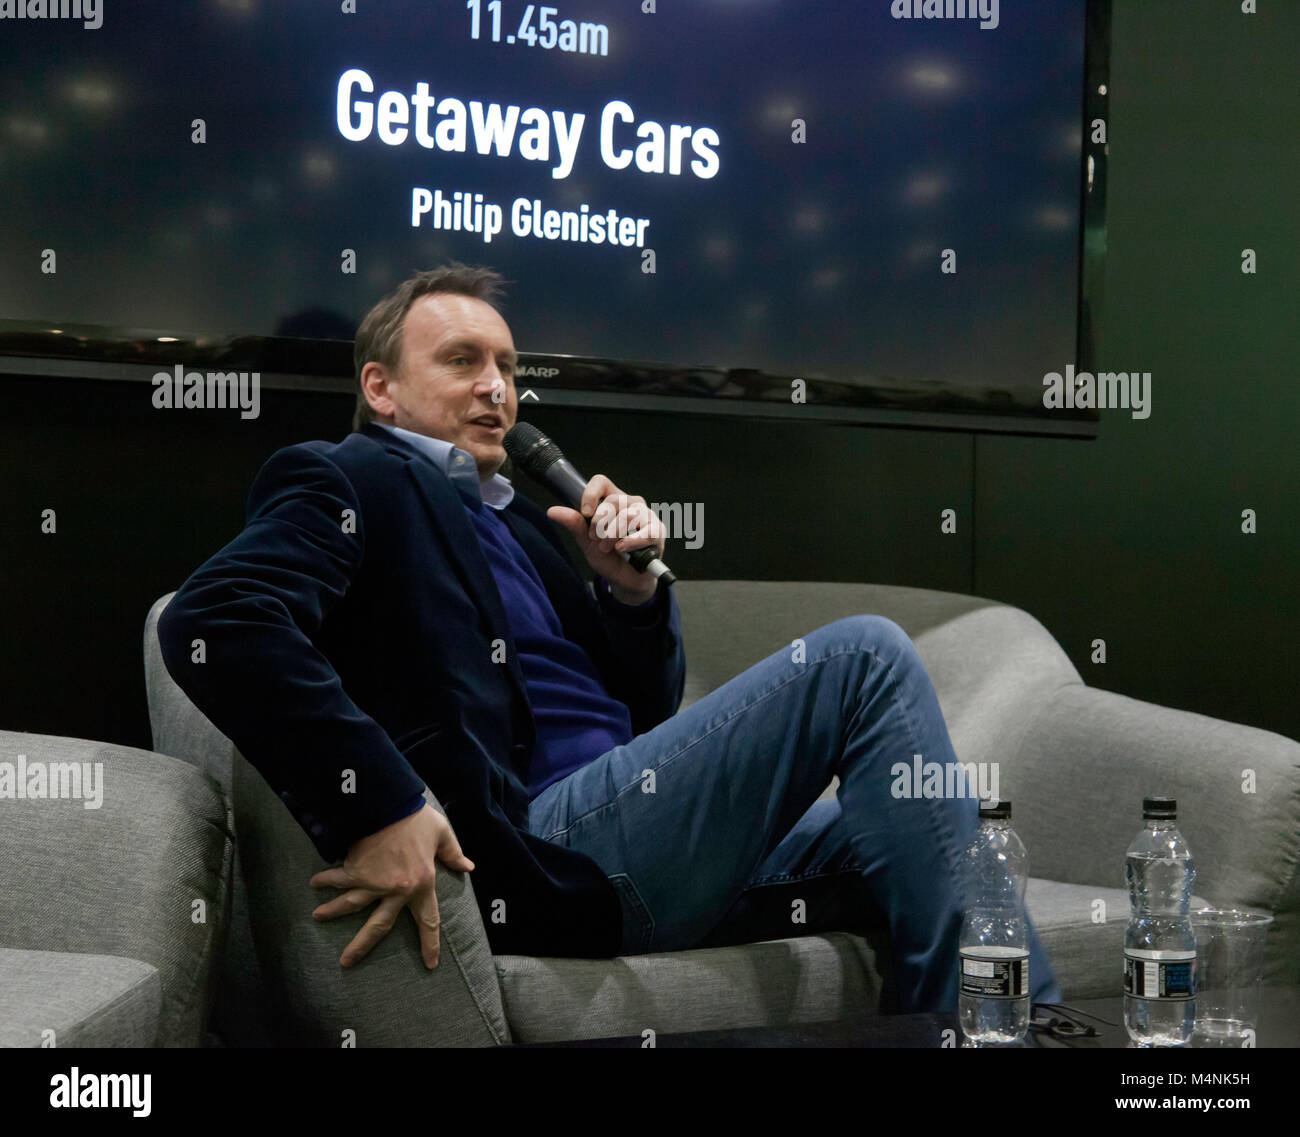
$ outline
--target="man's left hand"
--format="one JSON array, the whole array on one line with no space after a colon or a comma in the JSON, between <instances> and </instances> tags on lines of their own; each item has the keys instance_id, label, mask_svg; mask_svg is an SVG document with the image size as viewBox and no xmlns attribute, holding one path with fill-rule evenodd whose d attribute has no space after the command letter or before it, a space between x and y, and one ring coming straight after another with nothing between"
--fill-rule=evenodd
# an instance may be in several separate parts
<instances>
[{"instance_id":1,"label":"man's left hand","mask_svg":"<svg viewBox=\"0 0 1300 1137\"><path fill-rule=\"evenodd\" d=\"M634 605L646 602L656 593L657 579L639 572L618 554L648 547L654 548L656 556L662 556L665 542L664 526L642 497L625 495L607 476L599 474L591 478L584 491L579 511L561 505L547 509L547 516L564 527L573 535L591 568L609 582L614 598L624 604Z\"/></svg>"}]
</instances>

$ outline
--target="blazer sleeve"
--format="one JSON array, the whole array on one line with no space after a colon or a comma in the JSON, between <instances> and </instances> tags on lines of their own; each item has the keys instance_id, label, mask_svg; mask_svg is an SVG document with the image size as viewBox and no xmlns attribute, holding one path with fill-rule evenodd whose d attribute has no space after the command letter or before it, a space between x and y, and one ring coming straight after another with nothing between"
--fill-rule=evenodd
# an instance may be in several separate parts
<instances>
[{"instance_id":1,"label":"blazer sleeve","mask_svg":"<svg viewBox=\"0 0 1300 1137\"><path fill-rule=\"evenodd\" d=\"M347 590L364 553L364 521L354 489L342 471L309 443L276 452L261 470L250 493L246 525L242 533L197 569L170 601L158 624L162 658L173 679L277 791L327 862L342 858L352 843L409 814L425 785L385 732L348 697L336 672L314 642L326 616Z\"/></svg>"},{"instance_id":2,"label":"blazer sleeve","mask_svg":"<svg viewBox=\"0 0 1300 1137\"><path fill-rule=\"evenodd\" d=\"M660 583L653 597L643 605L629 607L614 599L605 578L596 577L593 584L613 660L610 682L614 694L628 706L634 735L650 730L676 713L683 695L686 665L679 609L670 587Z\"/></svg>"}]
</instances>

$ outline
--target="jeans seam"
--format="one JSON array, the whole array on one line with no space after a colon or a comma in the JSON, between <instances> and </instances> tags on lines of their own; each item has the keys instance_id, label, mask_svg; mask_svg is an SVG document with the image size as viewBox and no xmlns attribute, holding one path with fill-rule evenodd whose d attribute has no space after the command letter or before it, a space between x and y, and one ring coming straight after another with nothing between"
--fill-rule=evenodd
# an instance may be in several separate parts
<instances>
[{"instance_id":1,"label":"jeans seam","mask_svg":"<svg viewBox=\"0 0 1300 1137\"><path fill-rule=\"evenodd\" d=\"M609 878L620 896L620 903L627 903L631 908L636 921L639 925L639 941L636 945L636 954L645 953L652 942L656 924L655 919L630 874L626 872L612 874ZM624 892L625 888L630 895L624 902Z\"/></svg>"}]
</instances>

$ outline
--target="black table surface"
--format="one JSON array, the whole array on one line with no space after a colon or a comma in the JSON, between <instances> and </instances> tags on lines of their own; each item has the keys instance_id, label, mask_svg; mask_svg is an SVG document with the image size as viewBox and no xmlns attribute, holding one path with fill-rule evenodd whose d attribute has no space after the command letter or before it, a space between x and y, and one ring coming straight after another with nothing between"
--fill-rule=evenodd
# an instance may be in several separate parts
<instances>
[{"instance_id":1,"label":"black table surface","mask_svg":"<svg viewBox=\"0 0 1300 1137\"><path fill-rule=\"evenodd\" d=\"M947 1014L890 1015L864 1014L835 1021L776 1027L745 1028L656 1035L656 1047L715 1048L797 1048L801 1047L932 1048L962 1042L955 1016ZM1123 1026L1123 996L1113 998L1071 1001L1061 1007L1072 1021L1093 1025L1097 1033L1091 1036L1031 1029L1026 1046L1044 1048L1126 1048L1130 1042ZM1300 1046L1300 986L1261 989L1256 1044L1261 1048ZM639 1036L522 1045L557 1047L642 1047L645 1040ZM1033 1013L1036 1020L1064 1017L1057 1011L1041 1006Z\"/></svg>"}]
</instances>

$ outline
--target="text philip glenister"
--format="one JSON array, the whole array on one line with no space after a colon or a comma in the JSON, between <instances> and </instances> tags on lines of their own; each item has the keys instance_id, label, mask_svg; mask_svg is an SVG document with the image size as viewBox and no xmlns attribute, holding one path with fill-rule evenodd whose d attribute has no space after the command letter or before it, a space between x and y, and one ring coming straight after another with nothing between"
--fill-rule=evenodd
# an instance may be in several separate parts
<instances>
[{"instance_id":1,"label":"text philip glenister","mask_svg":"<svg viewBox=\"0 0 1300 1137\"><path fill-rule=\"evenodd\" d=\"M622 216L614 209L595 211L585 202L575 210L544 209L540 199L519 197L509 207L511 230L516 237L644 248L649 219ZM486 202L483 194L460 190L450 193L418 187L412 190L411 226L418 227L423 223L435 229L478 233L487 244L502 231L506 211L501 204Z\"/></svg>"}]
</instances>

